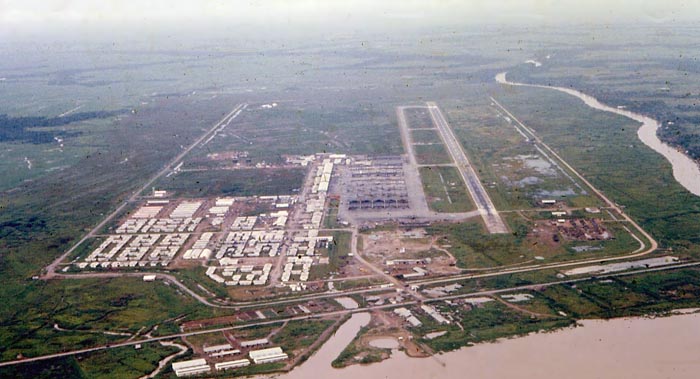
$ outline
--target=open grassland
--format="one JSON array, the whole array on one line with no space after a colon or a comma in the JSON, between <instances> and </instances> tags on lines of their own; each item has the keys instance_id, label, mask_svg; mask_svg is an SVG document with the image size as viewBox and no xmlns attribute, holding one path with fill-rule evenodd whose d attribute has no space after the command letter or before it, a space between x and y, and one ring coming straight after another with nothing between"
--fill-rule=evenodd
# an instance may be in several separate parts
<instances>
[{"instance_id":1,"label":"open grassland","mask_svg":"<svg viewBox=\"0 0 700 379\"><path fill-rule=\"evenodd\" d=\"M419 168L420 175L423 186L428 202L429 207L434 211L450 213L453 212L465 212L475 209L465 185L459 173L455 167L437 166L432 167L423 167Z\"/></svg>"},{"instance_id":2,"label":"open grassland","mask_svg":"<svg viewBox=\"0 0 700 379\"><path fill-rule=\"evenodd\" d=\"M595 97L604 103L614 106L623 106L635 112L649 115L665 124L659 130L660 139L672 144L696 159L700 159L700 130L698 126L697 99L692 94L698 83L698 68L694 58L681 54L674 54L679 47L696 37L691 33L679 33L674 37L675 43L670 45L668 37L664 41L636 36L633 43L643 43L646 47L642 49L628 49L623 47L628 43L623 35L628 33L616 31L615 42L606 49L575 49L559 55L556 63L535 68L530 65L519 65L508 72L509 76L519 82L544 84L556 86L574 88ZM631 31L633 35L638 31Z\"/></svg>"},{"instance_id":3,"label":"open grassland","mask_svg":"<svg viewBox=\"0 0 700 379\"><path fill-rule=\"evenodd\" d=\"M162 346L155 343L145 344L137 350L132 346L96 352L75 358L84 378L106 379L113 378L135 378L149 374L157 368L159 361L169 355L179 351L176 347Z\"/></svg>"},{"instance_id":4,"label":"open grassland","mask_svg":"<svg viewBox=\"0 0 700 379\"><path fill-rule=\"evenodd\" d=\"M422 165L441 164L448 164L453 163L452 159L445 148L444 144L440 143L439 144L423 145L414 145L413 148L415 153L415 157L418 164Z\"/></svg>"},{"instance_id":5,"label":"open grassland","mask_svg":"<svg viewBox=\"0 0 700 379\"><path fill-rule=\"evenodd\" d=\"M530 232L533 228L533 223L515 214L508 214L504 217L513 232L509 234L487 234L480 221L470 221L457 224L435 224L426 228L429 234L441 237L438 242L449 247L450 252L454 255L460 268L493 268L515 264L557 262L608 257L630 253L639 248L639 243L624 229L619 224L609 223L605 225L616 238L604 241L572 241L561 238L559 242L555 243L551 241L551 235L535 236ZM583 252L576 252L571 248L582 245L591 246L600 249Z\"/></svg>"},{"instance_id":6,"label":"open grassland","mask_svg":"<svg viewBox=\"0 0 700 379\"><path fill-rule=\"evenodd\" d=\"M442 143L441 137L436 128L432 130L411 130L410 132L413 143L431 143L429 144L438 143Z\"/></svg>"},{"instance_id":7,"label":"open grassland","mask_svg":"<svg viewBox=\"0 0 700 379\"><path fill-rule=\"evenodd\" d=\"M287 102L274 109L261 109L251 106L238 117L233 122L206 145L193 150L192 157L200 159L213 152L247 151L252 163L265 162L275 164L284 163L283 155L306 155L325 152L355 154L398 154L402 151L401 140L398 129L391 118L391 108L387 106L388 113L384 112L381 106L377 109L367 109L360 106L343 105L323 102L316 107L309 107L301 103Z\"/></svg>"},{"instance_id":8,"label":"open grassland","mask_svg":"<svg viewBox=\"0 0 700 379\"><path fill-rule=\"evenodd\" d=\"M104 334L105 331L130 334L149 329L168 320L182 316L195 318L215 314L216 310L204 307L190 296L160 282L146 283L139 278L124 278L120 279L86 279L28 283L16 299L6 299L0 309L0 319L4 320L0 335L1 356L3 360L13 359L19 354L29 357L67 350L87 347L127 339L129 335L119 336Z\"/></svg>"},{"instance_id":9,"label":"open grassland","mask_svg":"<svg viewBox=\"0 0 700 379\"><path fill-rule=\"evenodd\" d=\"M272 169L217 170L197 171L188 171L162 178L156 186L160 189L165 189L180 196L191 197L234 196L269 195L286 195L295 193L301 188L306 172L306 168L294 168Z\"/></svg>"},{"instance_id":10,"label":"open grassland","mask_svg":"<svg viewBox=\"0 0 700 379\"><path fill-rule=\"evenodd\" d=\"M409 129L416 129L433 128L435 127L429 112L427 108L409 108L404 110ZM420 106L425 106L424 104Z\"/></svg>"},{"instance_id":11,"label":"open grassland","mask_svg":"<svg viewBox=\"0 0 700 379\"><path fill-rule=\"evenodd\" d=\"M181 145L186 145L202 132L201 127L213 124L218 116L209 112L218 106L229 106L230 99L203 103L181 98L171 98L139 113L123 117L110 127L94 131L94 152L79 159L76 165L24 183L17 190L0 196L0 248L3 252L0 269L3 279L0 295L3 301L0 307L1 332L0 353L4 360L15 358L19 353L32 356L74 348L93 346L111 341L116 337L89 332L84 329L109 330L116 328L134 332L143 326L150 326L180 314L189 314L203 309L190 298L160 284L148 287L133 279L44 281L34 281L30 279L113 209L148 177L158 171L164 163L178 153ZM58 331L53 328L54 323L70 331Z\"/></svg>"},{"instance_id":12,"label":"open grassland","mask_svg":"<svg viewBox=\"0 0 700 379\"><path fill-rule=\"evenodd\" d=\"M324 217L323 222L324 228L334 229L335 228L339 228L344 227L338 221L338 215L340 203L339 199L330 199L327 203Z\"/></svg>"}]
</instances>

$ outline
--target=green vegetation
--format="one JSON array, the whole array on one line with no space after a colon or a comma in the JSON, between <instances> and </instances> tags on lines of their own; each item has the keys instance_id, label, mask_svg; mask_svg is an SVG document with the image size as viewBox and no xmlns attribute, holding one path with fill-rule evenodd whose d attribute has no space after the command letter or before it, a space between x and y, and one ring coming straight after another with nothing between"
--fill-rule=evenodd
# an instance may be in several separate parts
<instances>
[{"instance_id":1,"label":"green vegetation","mask_svg":"<svg viewBox=\"0 0 700 379\"><path fill-rule=\"evenodd\" d=\"M446 108L450 121L455 133L463 146L497 209L502 210L520 210L541 207L540 199L555 199L572 207L603 206L602 201L590 194L582 183L566 170L556 165L549 157L544 155L514 129L514 120L507 121L504 114L499 110L489 105L489 96L476 94L467 105L459 104L453 108Z\"/></svg>"},{"instance_id":2,"label":"green vegetation","mask_svg":"<svg viewBox=\"0 0 700 379\"><path fill-rule=\"evenodd\" d=\"M466 54L459 48L475 38L471 33L453 33L447 38L426 37L441 53L387 40L382 46L346 39L268 47L243 48L206 53L210 46L189 46L181 52L137 47L128 51L114 46L79 46L80 56L56 46L46 49L27 43L5 65L8 78L2 82L5 129L0 134L0 240L0 300L0 358L4 360L94 346L128 338L103 334L104 330L131 333L160 325L159 334L173 333L179 329L172 319L184 315L184 320L221 315L219 310L206 308L175 287L128 278L41 281L31 279L133 193L142 184L238 103L245 101L250 107L207 144L198 146L185 160L185 169L194 161L207 167L210 152L248 151L253 163L284 164L284 155L328 152L377 155L402 153L394 106L433 99L441 105L499 210L537 209L537 198L554 197L573 207L600 206L600 201L578 188L582 185L534 156L538 154L489 103L492 94L595 185L621 205L675 255L691 259L700 256L700 200L677 185L665 159L638 142L635 122L590 109L567 95L547 90L489 86L495 71L520 62L520 57L501 48L509 43L529 52L563 45L559 32L522 40L520 35L480 34L479 56ZM696 65L690 57L678 57L677 47L693 41L693 33L674 33L645 42L645 30L621 34L604 45L568 43L575 48L555 53L556 63L535 69L519 65L510 71L517 77L578 88L612 104L652 114L664 123L660 135L699 156ZM666 312L675 307L700 307L700 282L697 268L568 285L548 287L523 307L545 313L546 309L579 317L611 317ZM609 224L616 240L589 244L603 246L603 252L572 253L573 243L551 248L526 236L532 222L513 216L508 219L513 235L488 236L479 223L431 226L429 232L446 236L439 242L452 245L461 267L488 267L516 263L542 256L549 262L634 250L636 242L616 224ZM185 171L157 183L186 196L293 193L301 184L304 169L243 169L200 172ZM141 361L127 348L76 358L68 358L0 369L0 377L56 377L137 376L169 349L147 347ZM472 310L462 320L474 338L454 330L436 342L441 349L568 323L569 318L537 322L494 305L494 309ZM464 282L465 288L497 288L554 279L554 269ZM442 163L448 157L442 145L416 145L420 161ZM331 262L319 276L335 270L345 262L348 244L344 242L328 250ZM174 273L197 292L196 281L210 287L200 268ZM427 110L407 110L410 128L432 126ZM416 143L439 143L435 130L411 131ZM235 370L240 375L283 368L284 362ZM375 278L338 283L336 288L345 289L382 282ZM424 182L429 196L443 197L435 175ZM270 110L260 106L263 99L279 99L279 106ZM447 189L453 202L463 189ZM432 208L453 211L445 203L431 204ZM81 113L58 117L79 105ZM81 256L91 247L87 243L75 252ZM623 49L630 41L646 48ZM222 297L227 291L212 287L208 289Z\"/></svg>"},{"instance_id":3,"label":"green vegetation","mask_svg":"<svg viewBox=\"0 0 700 379\"><path fill-rule=\"evenodd\" d=\"M418 164L424 165L437 164L448 164L453 163L451 158L448 153L445 147L441 142L436 144L420 145L414 145L413 148L415 153L415 157Z\"/></svg>"},{"instance_id":4,"label":"green vegetation","mask_svg":"<svg viewBox=\"0 0 700 379\"><path fill-rule=\"evenodd\" d=\"M211 346L225 344L230 343L226 337L223 332L213 332L204 334L194 335L186 337L188 343L192 345L202 347L207 346Z\"/></svg>"},{"instance_id":5,"label":"green vegetation","mask_svg":"<svg viewBox=\"0 0 700 379\"><path fill-rule=\"evenodd\" d=\"M377 277L369 277L371 278L362 279L346 280L335 282L335 288L339 290L349 290L349 289L365 287L378 285L387 283L384 279Z\"/></svg>"},{"instance_id":6,"label":"green vegetation","mask_svg":"<svg viewBox=\"0 0 700 379\"><path fill-rule=\"evenodd\" d=\"M532 259L540 251L526 247L526 238L529 228L527 223L518 219L512 219L510 227L514 232L510 234L496 234L492 235L485 232L483 225L478 221L474 221L455 224L435 224L425 228L430 235L439 235L444 236L439 242L444 245L451 245L450 250L457 260L457 266L464 268L470 268L493 267L524 262Z\"/></svg>"},{"instance_id":7,"label":"green vegetation","mask_svg":"<svg viewBox=\"0 0 700 379\"><path fill-rule=\"evenodd\" d=\"M257 109L250 107L237 118L228 128L226 133L222 133L208 143L204 148L193 151L193 158L200 160L212 152L235 151L247 151L253 163L265 162L275 164L284 163L283 155L305 155L326 152L356 154L396 154L401 152L401 140L398 128L389 116L394 113L391 106L379 103L368 109L361 103L335 102L333 98L308 100L302 94L299 101L292 101L271 110Z\"/></svg>"},{"instance_id":8,"label":"green vegetation","mask_svg":"<svg viewBox=\"0 0 700 379\"><path fill-rule=\"evenodd\" d=\"M331 229L344 227L338 222L339 200L335 199L328 200L328 203L326 209L326 213L324 217L324 227Z\"/></svg>"},{"instance_id":9,"label":"green vegetation","mask_svg":"<svg viewBox=\"0 0 700 379\"><path fill-rule=\"evenodd\" d=\"M215 282L206 276L206 267L198 266L181 269L168 270L192 290L206 297L211 295L198 287L200 286L219 297L226 298L229 294L224 285Z\"/></svg>"},{"instance_id":10,"label":"green vegetation","mask_svg":"<svg viewBox=\"0 0 700 379\"><path fill-rule=\"evenodd\" d=\"M166 178L162 178L157 185L158 188L165 189L174 193L179 196L190 197L229 196L278 195L292 194L299 189L302 185L306 170L301 168L288 169L251 169L229 170L187 171Z\"/></svg>"},{"instance_id":11,"label":"green vegetation","mask_svg":"<svg viewBox=\"0 0 700 379\"><path fill-rule=\"evenodd\" d=\"M571 325L575 319L588 318L609 318L626 316L663 315L677 308L694 308L700 306L700 270L694 268L627 276L603 280L593 279L573 285L566 284L550 286L540 291L530 291L534 298L525 302L514 304L526 311L549 315L549 319L533 317L526 313L511 309L498 302L486 303L476 307L447 306L441 303L435 305L444 314L451 314L464 328L464 333L455 325L438 325L429 317L418 310L414 312L424 324L415 332L420 335L436 330L447 330L447 334L432 340L421 340L437 351L452 350L475 343L519 335L541 330L550 330ZM482 281L480 289L516 285L511 276L510 283L500 283L490 280ZM528 281L518 283L522 285Z\"/></svg>"},{"instance_id":12,"label":"green vegetation","mask_svg":"<svg viewBox=\"0 0 700 379\"><path fill-rule=\"evenodd\" d=\"M433 130L410 130L412 141L415 143L442 143L442 139L436 128Z\"/></svg>"},{"instance_id":13,"label":"green vegetation","mask_svg":"<svg viewBox=\"0 0 700 379\"><path fill-rule=\"evenodd\" d=\"M54 142L54 138L59 137L74 137L76 132L68 132L64 130L58 130L55 128L73 123L93 119L114 117L117 113L115 112L106 112L87 112L75 113L61 117L9 117L5 114L0 114L0 142L14 141L15 142L27 142L35 144L45 144Z\"/></svg>"},{"instance_id":14,"label":"green vegetation","mask_svg":"<svg viewBox=\"0 0 700 379\"><path fill-rule=\"evenodd\" d=\"M545 141L594 185L602 190L613 200L624 205L627 212L664 245L695 251L700 240L700 224L696 221L700 210L700 198L692 195L679 185L673 177L670 165L663 157L641 143L637 136L638 124L626 118L591 109L573 97L551 90L527 88L506 91L499 94L499 100L526 124L534 128Z\"/></svg>"},{"instance_id":15,"label":"green vegetation","mask_svg":"<svg viewBox=\"0 0 700 379\"><path fill-rule=\"evenodd\" d=\"M31 363L26 363L14 366L8 366L0 368L0 377L18 379L51 379L62 378L81 379L85 378L84 374L80 368L74 357L52 359Z\"/></svg>"},{"instance_id":16,"label":"green vegetation","mask_svg":"<svg viewBox=\"0 0 700 379\"><path fill-rule=\"evenodd\" d=\"M351 242L352 234L349 232L336 231L329 234L333 236L333 242L326 248L320 248L316 250L323 255L327 255L329 259L329 264L321 264L313 265L310 270L310 278L326 278L331 272L337 272L339 268L348 263L351 251Z\"/></svg>"},{"instance_id":17,"label":"green vegetation","mask_svg":"<svg viewBox=\"0 0 700 379\"><path fill-rule=\"evenodd\" d=\"M464 331L453 323L449 325L438 325L420 310L413 312L420 317L423 324L416 332L421 335L438 330L446 330L446 334L431 340L424 338L420 341L436 351L448 351L457 349L477 343L491 341L501 338L523 335L544 329L547 330L565 327L573 324L575 320L568 318L540 319L531 317L525 313L509 308L498 302L493 301L476 307L445 307L439 310L444 313L448 312L462 325Z\"/></svg>"},{"instance_id":18,"label":"green vegetation","mask_svg":"<svg viewBox=\"0 0 700 379\"><path fill-rule=\"evenodd\" d=\"M272 341L276 344L280 345L286 351L292 352L301 348L307 348L317 340L321 334L335 323L335 320L302 320L298 321L292 321L286 324L284 328L273 336Z\"/></svg>"},{"instance_id":19,"label":"green vegetation","mask_svg":"<svg viewBox=\"0 0 700 379\"><path fill-rule=\"evenodd\" d=\"M83 348L125 339L129 336L114 336L103 334L102 331L129 333L135 333L142 328L149 329L165 320L179 316L185 316L194 318L211 316L216 310L206 308L187 295L182 294L161 282L145 283L139 278L117 279L87 279L29 283L25 286L20 298L12 302L8 299L1 310L3 325L0 332L0 346L3 360L13 359L19 354L29 357L72 349ZM20 302L24 304L33 304L34 308L29 312L16 304ZM55 330L54 325L66 330Z\"/></svg>"},{"instance_id":20,"label":"green vegetation","mask_svg":"<svg viewBox=\"0 0 700 379\"><path fill-rule=\"evenodd\" d=\"M83 373L82 377L98 379L105 378L136 378L150 373L158 367L158 363L161 359L180 350L175 347L168 347L153 343L154 344L144 344L141 348L137 350L133 347L124 347L96 352L83 356L76 357L79 366Z\"/></svg>"},{"instance_id":21,"label":"green vegetation","mask_svg":"<svg viewBox=\"0 0 700 379\"><path fill-rule=\"evenodd\" d=\"M534 223L523 218L514 213L506 213L503 217L512 230L511 234L488 234L479 220L470 221L457 224L447 223L429 225L426 230L430 235L441 236L439 243L443 245L450 245L449 251L457 258L457 265L462 268L494 268L507 265L533 263L537 260L547 262L557 262L610 257L634 252L641 246L624 227L622 223L606 222L605 226L615 238L608 240L586 241L572 241L559 236L560 242L554 243L550 234L536 235L531 233ZM577 252L572 248L576 246L588 246L595 249L583 252Z\"/></svg>"},{"instance_id":22,"label":"green vegetation","mask_svg":"<svg viewBox=\"0 0 700 379\"><path fill-rule=\"evenodd\" d=\"M419 170L423 187L431 209L440 212L449 213L470 211L475 209L465 185L459 173L455 167L433 166L435 167L421 167Z\"/></svg>"},{"instance_id":23,"label":"green vegetation","mask_svg":"<svg viewBox=\"0 0 700 379\"><path fill-rule=\"evenodd\" d=\"M678 308L694 308L700 306L700 271L694 268L628 276L604 280L592 280L572 286L565 285L550 287L540 293L555 308L579 318L609 318L627 316L638 316L650 314L664 314Z\"/></svg>"},{"instance_id":24,"label":"green vegetation","mask_svg":"<svg viewBox=\"0 0 700 379\"><path fill-rule=\"evenodd\" d=\"M383 349L365 345L361 346L359 342L362 337L370 330L370 326L363 326L358 332L356 336L340 354L338 357L331 362L332 367L337 368L341 368L349 365L353 363L368 364L378 362L382 360L384 355L388 353L390 349ZM359 358L357 361L355 357Z\"/></svg>"},{"instance_id":25,"label":"green vegetation","mask_svg":"<svg viewBox=\"0 0 700 379\"><path fill-rule=\"evenodd\" d=\"M259 374L276 372L281 370L287 365L283 362L274 362L268 363L255 365L245 366L247 367L238 368L231 372L224 372L219 375L225 377L236 376L234 377L243 376L250 376Z\"/></svg>"}]
</instances>

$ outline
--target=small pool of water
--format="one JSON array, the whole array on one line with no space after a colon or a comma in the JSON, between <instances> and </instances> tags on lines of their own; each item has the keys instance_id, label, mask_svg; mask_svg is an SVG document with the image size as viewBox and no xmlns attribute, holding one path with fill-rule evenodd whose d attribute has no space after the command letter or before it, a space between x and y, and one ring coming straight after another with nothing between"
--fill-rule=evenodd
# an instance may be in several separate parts
<instances>
[{"instance_id":1,"label":"small pool of water","mask_svg":"<svg viewBox=\"0 0 700 379\"><path fill-rule=\"evenodd\" d=\"M383 337L385 338L380 338L374 339L369 342L369 345L374 347L386 349L396 349L400 346L398 342L395 338L391 337Z\"/></svg>"}]
</instances>

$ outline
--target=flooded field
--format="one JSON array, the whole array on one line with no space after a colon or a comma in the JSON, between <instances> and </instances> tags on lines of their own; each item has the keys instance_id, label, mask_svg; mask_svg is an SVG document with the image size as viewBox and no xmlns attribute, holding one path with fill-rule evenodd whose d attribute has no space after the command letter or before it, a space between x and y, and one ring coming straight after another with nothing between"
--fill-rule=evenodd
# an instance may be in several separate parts
<instances>
[{"instance_id":1,"label":"flooded field","mask_svg":"<svg viewBox=\"0 0 700 379\"><path fill-rule=\"evenodd\" d=\"M598 320L585 320L580 323L584 326L551 333L535 334L520 338L475 346L429 358L410 358L397 350L390 359L380 363L363 366L356 365L342 369L333 369L329 364L343 348L342 344L350 342L363 323L370 319L367 314L354 315L319 352L300 367L279 378L327 377L340 378L465 378L465 373L474 378L592 378L696 378L700 353L700 330L697 326L700 321L700 314L695 313L655 319L643 318L617 319L608 321Z\"/></svg>"}]
</instances>

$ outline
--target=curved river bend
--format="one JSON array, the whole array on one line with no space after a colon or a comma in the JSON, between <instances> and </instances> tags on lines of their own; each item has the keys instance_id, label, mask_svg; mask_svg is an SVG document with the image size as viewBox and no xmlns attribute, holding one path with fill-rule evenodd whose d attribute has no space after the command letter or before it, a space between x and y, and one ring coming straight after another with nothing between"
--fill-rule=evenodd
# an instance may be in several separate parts
<instances>
[{"instance_id":1,"label":"curved river bend","mask_svg":"<svg viewBox=\"0 0 700 379\"><path fill-rule=\"evenodd\" d=\"M511 82L506 79L506 72L497 74L495 78L498 83L514 86L520 86L551 89L563 92L581 99L588 106L595 109L612 113L627 117L642 124L637 133L640 140L646 145L665 157L672 165L674 178L685 188L696 196L700 196L700 166L694 161L686 155L672 147L662 142L658 137L656 133L660 125L659 122L649 117L632 112L628 110L616 108L603 104L593 97L573 89L561 87L542 85Z\"/></svg>"}]
</instances>

